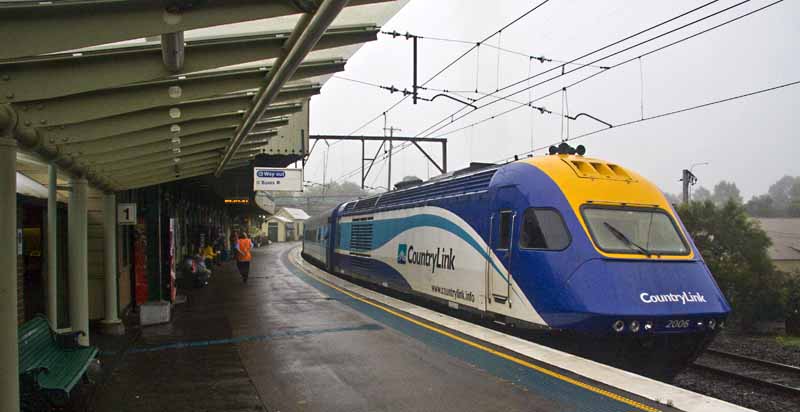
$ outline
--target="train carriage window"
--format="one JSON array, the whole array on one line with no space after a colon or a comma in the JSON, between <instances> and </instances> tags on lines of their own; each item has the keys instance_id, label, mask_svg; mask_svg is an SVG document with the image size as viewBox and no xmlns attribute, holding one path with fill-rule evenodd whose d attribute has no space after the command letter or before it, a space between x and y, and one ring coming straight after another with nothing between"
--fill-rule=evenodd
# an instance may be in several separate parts
<instances>
[{"instance_id":1,"label":"train carriage window","mask_svg":"<svg viewBox=\"0 0 800 412\"><path fill-rule=\"evenodd\" d=\"M512 211L501 211L499 215L498 224L499 222L499 229L497 245L497 249L504 250L509 249L511 243Z\"/></svg>"},{"instance_id":2,"label":"train carriage window","mask_svg":"<svg viewBox=\"0 0 800 412\"><path fill-rule=\"evenodd\" d=\"M520 231L520 247L528 249L553 250L563 250L570 244L570 236L568 231L561 216L556 210L550 209L544 209L530 208L525 211Z\"/></svg>"}]
</instances>

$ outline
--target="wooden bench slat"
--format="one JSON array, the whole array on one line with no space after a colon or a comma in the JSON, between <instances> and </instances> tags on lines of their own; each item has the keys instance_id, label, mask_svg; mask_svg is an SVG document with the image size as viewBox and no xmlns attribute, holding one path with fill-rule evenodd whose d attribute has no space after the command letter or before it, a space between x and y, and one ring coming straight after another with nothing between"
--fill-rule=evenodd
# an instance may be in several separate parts
<instances>
[{"instance_id":1,"label":"wooden bench slat","mask_svg":"<svg viewBox=\"0 0 800 412\"><path fill-rule=\"evenodd\" d=\"M91 362L97 355L98 351L96 347L65 348L60 346L55 336L51 331L48 321L42 317L37 317L19 326L20 375L43 368L47 369L36 374L36 382L40 388L49 390L62 391L68 394L80 380Z\"/></svg>"}]
</instances>

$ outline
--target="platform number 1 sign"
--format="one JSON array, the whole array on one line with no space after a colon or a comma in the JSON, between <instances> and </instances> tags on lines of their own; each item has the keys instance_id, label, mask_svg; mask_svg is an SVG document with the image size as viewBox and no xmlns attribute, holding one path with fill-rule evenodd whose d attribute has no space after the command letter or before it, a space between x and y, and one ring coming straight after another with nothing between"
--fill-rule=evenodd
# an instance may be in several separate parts
<instances>
[{"instance_id":1,"label":"platform number 1 sign","mask_svg":"<svg viewBox=\"0 0 800 412\"><path fill-rule=\"evenodd\" d=\"M136 224L137 216L136 203L119 203L118 206L118 214L117 218L118 224L123 225L132 225Z\"/></svg>"}]
</instances>

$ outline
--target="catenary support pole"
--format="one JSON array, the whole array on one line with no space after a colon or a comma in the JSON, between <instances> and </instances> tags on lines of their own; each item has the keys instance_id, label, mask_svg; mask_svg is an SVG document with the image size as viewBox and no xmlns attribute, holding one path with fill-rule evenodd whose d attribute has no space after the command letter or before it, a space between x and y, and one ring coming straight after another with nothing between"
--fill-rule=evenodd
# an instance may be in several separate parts
<instances>
[{"instance_id":1,"label":"catenary support pole","mask_svg":"<svg viewBox=\"0 0 800 412\"><path fill-rule=\"evenodd\" d=\"M448 168L447 165L447 142L446 140L441 142L442 146L442 163L443 173L447 173Z\"/></svg>"},{"instance_id":2,"label":"catenary support pole","mask_svg":"<svg viewBox=\"0 0 800 412\"><path fill-rule=\"evenodd\" d=\"M361 159L361 188L363 191L365 184L365 174L364 176L365 168L365 142L362 138L361 143L361 154L362 152Z\"/></svg>"},{"instance_id":3,"label":"catenary support pole","mask_svg":"<svg viewBox=\"0 0 800 412\"><path fill-rule=\"evenodd\" d=\"M47 253L46 257L47 261L47 315L51 326L55 331L58 327L57 286L58 273L57 230L58 226L57 215L57 167L51 163L48 167L48 191L47 214Z\"/></svg>"},{"instance_id":4,"label":"catenary support pole","mask_svg":"<svg viewBox=\"0 0 800 412\"><path fill-rule=\"evenodd\" d=\"M418 95L418 88L419 90L417 75L417 45L418 37L413 35L413 92L412 96L413 100L413 104L417 105Z\"/></svg>"},{"instance_id":5,"label":"catenary support pole","mask_svg":"<svg viewBox=\"0 0 800 412\"><path fill-rule=\"evenodd\" d=\"M0 410L14 412L19 411L20 404L19 395L19 364L17 323L18 319L17 304L17 237L16 172L16 141L7 136L0 135L0 195L0 253L0 331L0 380Z\"/></svg>"},{"instance_id":6,"label":"catenary support pole","mask_svg":"<svg viewBox=\"0 0 800 412\"><path fill-rule=\"evenodd\" d=\"M391 177L392 171L392 160L393 144L392 140L389 140L388 153L388 160L387 183L387 192L391 191L392 189L391 179L393 178Z\"/></svg>"},{"instance_id":7,"label":"catenary support pole","mask_svg":"<svg viewBox=\"0 0 800 412\"><path fill-rule=\"evenodd\" d=\"M72 190L68 210L68 220L69 302L70 323L73 332L80 331L86 333L79 338L80 345L89 345L88 298L88 250L87 203L88 181L82 177L72 177L71 182Z\"/></svg>"},{"instance_id":8,"label":"catenary support pole","mask_svg":"<svg viewBox=\"0 0 800 412\"><path fill-rule=\"evenodd\" d=\"M104 196L104 258L105 280L105 315L102 323L104 332L109 334L118 335L125 333L118 315L118 303L117 252L117 234L116 230L117 226L116 215L116 198L114 193L106 193Z\"/></svg>"}]
</instances>

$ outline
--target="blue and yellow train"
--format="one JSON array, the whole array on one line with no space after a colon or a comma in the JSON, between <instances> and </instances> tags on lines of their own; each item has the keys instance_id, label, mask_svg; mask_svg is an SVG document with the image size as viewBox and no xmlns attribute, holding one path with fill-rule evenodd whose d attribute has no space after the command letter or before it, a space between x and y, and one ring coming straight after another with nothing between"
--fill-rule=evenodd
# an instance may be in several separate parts
<instances>
[{"instance_id":1,"label":"blue and yellow train","mask_svg":"<svg viewBox=\"0 0 800 412\"><path fill-rule=\"evenodd\" d=\"M454 309L479 313L481 317L520 328L544 330L570 335L578 352L594 354L598 359L638 370L636 363L644 362L654 369L640 369L661 376L670 376L694 359L710 342L731 309L672 206L658 188L638 174L615 163L584 157L582 146L577 150L565 145L551 149L551 155L444 175L416 186L342 204L324 215L314 217L305 224L303 256L328 271L445 304Z\"/></svg>"}]
</instances>

